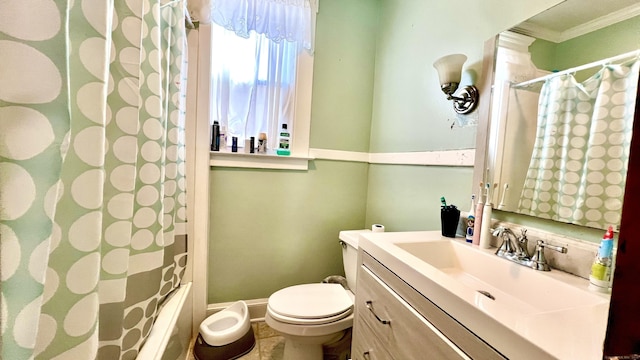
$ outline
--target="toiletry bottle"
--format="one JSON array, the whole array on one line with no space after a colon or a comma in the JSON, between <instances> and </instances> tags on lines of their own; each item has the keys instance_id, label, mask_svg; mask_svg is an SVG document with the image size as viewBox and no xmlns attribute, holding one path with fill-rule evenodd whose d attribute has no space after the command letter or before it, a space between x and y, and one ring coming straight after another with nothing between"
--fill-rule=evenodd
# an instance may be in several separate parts
<instances>
[{"instance_id":1,"label":"toiletry bottle","mask_svg":"<svg viewBox=\"0 0 640 360\"><path fill-rule=\"evenodd\" d=\"M475 218L474 223L474 228L472 244L476 245L480 245L480 241L481 229L483 217L483 211L484 207L483 198L482 194L480 193L477 205L476 206L476 210L474 214Z\"/></svg>"},{"instance_id":2,"label":"toiletry bottle","mask_svg":"<svg viewBox=\"0 0 640 360\"><path fill-rule=\"evenodd\" d=\"M277 155L285 156L289 156L290 154L290 134L287 129L287 124L282 124L282 127L279 134L279 146L277 150Z\"/></svg>"},{"instance_id":3,"label":"toiletry bottle","mask_svg":"<svg viewBox=\"0 0 640 360\"><path fill-rule=\"evenodd\" d=\"M589 289L592 290L602 292L609 292L610 288L613 247L613 229L610 225L602 240L596 256L591 268L591 272L589 278L590 282Z\"/></svg>"},{"instance_id":4,"label":"toiletry bottle","mask_svg":"<svg viewBox=\"0 0 640 360\"><path fill-rule=\"evenodd\" d=\"M238 148L238 138L234 136L233 138L232 136L232 152L237 152Z\"/></svg>"},{"instance_id":5,"label":"toiletry bottle","mask_svg":"<svg viewBox=\"0 0 640 360\"><path fill-rule=\"evenodd\" d=\"M472 194L471 199L471 204L469 212L467 218L466 239L467 244L468 243L472 243L473 241L474 232L475 212L475 194Z\"/></svg>"},{"instance_id":6,"label":"toiletry bottle","mask_svg":"<svg viewBox=\"0 0 640 360\"><path fill-rule=\"evenodd\" d=\"M220 126L218 121L214 121L212 128L211 147L211 151L219 151L220 137L219 139L220 130Z\"/></svg>"},{"instance_id":7,"label":"toiletry bottle","mask_svg":"<svg viewBox=\"0 0 640 360\"><path fill-rule=\"evenodd\" d=\"M226 149L227 145L227 135L226 126L220 126L219 135L219 150L223 150Z\"/></svg>"},{"instance_id":8,"label":"toiletry bottle","mask_svg":"<svg viewBox=\"0 0 640 360\"><path fill-rule=\"evenodd\" d=\"M488 200L484 205L482 213L482 222L481 226L479 244L480 248L487 249L490 247L490 243L492 235L491 234L491 225L492 207L492 203Z\"/></svg>"},{"instance_id":9,"label":"toiletry bottle","mask_svg":"<svg viewBox=\"0 0 640 360\"><path fill-rule=\"evenodd\" d=\"M266 153L267 151L267 138L266 133L260 133L259 136L258 141L258 145L257 152L260 153Z\"/></svg>"}]
</instances>

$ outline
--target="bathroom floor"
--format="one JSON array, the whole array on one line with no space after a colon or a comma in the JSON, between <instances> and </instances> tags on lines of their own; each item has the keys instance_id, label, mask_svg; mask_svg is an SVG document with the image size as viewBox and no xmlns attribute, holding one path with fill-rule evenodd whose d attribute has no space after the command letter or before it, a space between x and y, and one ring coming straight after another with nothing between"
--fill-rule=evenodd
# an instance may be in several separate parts
<instances>
[{"instance_id":1,"label":"bathroom floor","mask_svg":"<svg viewBox=\"0 0 640 360\"><path fill-rule=\"evenodd\" d=\"M250 353L237 359L239 360L282 360L284 348L284 338L280 336L263 321L252 323L252 326L256 340L256 344ZM194 338L190 347L188 360L195 360L192 349L195 338Z\"/></svg>"}]
</instances>

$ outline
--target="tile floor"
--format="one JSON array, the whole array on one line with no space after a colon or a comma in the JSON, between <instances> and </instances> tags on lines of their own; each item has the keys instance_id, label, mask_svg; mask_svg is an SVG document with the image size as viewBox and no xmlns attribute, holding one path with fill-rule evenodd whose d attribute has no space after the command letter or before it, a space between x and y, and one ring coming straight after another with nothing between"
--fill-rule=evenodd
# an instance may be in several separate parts
<instances>
[{"instance_id":1,"label":"tile floor","mask_svg":"<svg viewBox=\"0 0 640 360\"><path fill-rule=\"evenodd\" d=\"M282 360L284 348L284 338L280 336L263 321L252 323L252 326L256 340L256 344L250 353L237 359L240 360ZM195 338L192 342L189 352L188 360L194 360L192 349Z\"/></svg>"}]
</instances>

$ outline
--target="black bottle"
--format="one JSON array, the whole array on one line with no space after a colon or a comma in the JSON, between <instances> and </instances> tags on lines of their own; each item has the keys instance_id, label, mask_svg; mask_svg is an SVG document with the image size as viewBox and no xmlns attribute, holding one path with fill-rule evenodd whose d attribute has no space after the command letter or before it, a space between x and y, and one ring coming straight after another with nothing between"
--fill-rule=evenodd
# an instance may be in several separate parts
<instances>
[{"instance_id":1,"label":"black bottle","mask_svg":"<svg viewBox=\"0 0 640 360\"><path fill-rule=\"evenodd\" d=\"M220 141L220 126L218 121L214 121L212 128L211 149L211 151L219 151Z\"/></svg>"}]
</instances>

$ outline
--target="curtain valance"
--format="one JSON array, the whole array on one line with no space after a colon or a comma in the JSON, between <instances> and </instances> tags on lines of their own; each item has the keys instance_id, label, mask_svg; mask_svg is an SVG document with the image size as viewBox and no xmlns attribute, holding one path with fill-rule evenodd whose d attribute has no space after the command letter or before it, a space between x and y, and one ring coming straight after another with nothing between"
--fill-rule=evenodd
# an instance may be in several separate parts
<instances>
[{"instance_id":1,"label":"curtain valance","mask_svg":"<svg viewBox=\"0 0 640 360\"><path fill-rule=\"evenodd\" d=\"M209 20L234 32L241 37L248 38L251 31L264 35L275 43L284 40L298 43L303 49L313 51L313 42L314 16L317 9L317 0L210 0L208 5L209 13Z\"/></svg>"}]
</instances>

